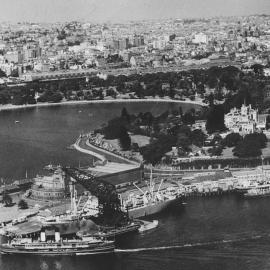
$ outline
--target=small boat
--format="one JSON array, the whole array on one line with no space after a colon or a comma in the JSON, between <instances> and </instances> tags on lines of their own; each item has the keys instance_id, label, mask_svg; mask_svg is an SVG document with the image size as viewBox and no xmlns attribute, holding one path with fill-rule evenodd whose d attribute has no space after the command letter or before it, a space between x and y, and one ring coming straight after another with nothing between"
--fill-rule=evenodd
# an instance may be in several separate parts
<instances>
[{"instance_id":1,"label":"small boat","mask_svg":"<svg viewBox=\"0 0 270 270\"><path fill-rule=\"evenodd\" d=\"M15 123L20 123L20 121L16 120L15 119Z\"/></svg>"},{"instance_id":2,"label":"small boat","mask_svg":"<svg viewBox=\"0 0 270 270\"><path fill-rule=\"evenodd\" d=\"M92 237L85 237L74 239L62 239L59 232L55 232L55 240L47 240L45 232L41 232L39 239L33 240L33 238L14 238L7 243L0 244L0 252L3 254L13 254L36 255L93 255L109 253L113 253L115 248L113 241L104 240Z\"/></svg>"},{"instance_id":3,"label":"small boat","mask_svg":"<svg viewBox=\"0 0 270 270\"><path fill-rule=\"evenodd\" d=\"M139 232L143 232L156 228L158 225L158 220L154 220L151 222L145 221L141 221L144 223L140 226L139 231Z\"/></svg>"},{"instance_id":4,"label":"small boat","mask_svg":"<svg viewBox=\"0 0 270 270\"><path fill-rule=\"evenodd\" d=\"M79 215L75 215L71 213L69 214L67 214L69 213L58 216L52 216L47 218L43 221L42 222L43 226L61 225L62 224L69 224L76 221L80 220L80 216Z\"/></svg>"},{"instance_id":5,"label":"small boat","mask_svg":"<svg viewBox=\"0 0 270 270\"><path fill-rule=\"evenodd\" d=\"M140 224L136 222L133 222L127 225L116 228L108 229L104 229L103 231L99 231L99 232L93 235L93 236L97 237L101 237L106 239L110 238L114 238L114 237L122 235L127 233L134 232L138 231L141 225Z\"/></svg>"},{"instance_id":6,"label":"small boat","mask_svg":"<svg viewBox=\"0 0 270 270\"><path fill-rule=\"evenodd\" d=\"M45 168L42 169L52 171L57 169L60 168L60 165L57 165L49 164L43 167Z\"/></svg>"}]
</instances>

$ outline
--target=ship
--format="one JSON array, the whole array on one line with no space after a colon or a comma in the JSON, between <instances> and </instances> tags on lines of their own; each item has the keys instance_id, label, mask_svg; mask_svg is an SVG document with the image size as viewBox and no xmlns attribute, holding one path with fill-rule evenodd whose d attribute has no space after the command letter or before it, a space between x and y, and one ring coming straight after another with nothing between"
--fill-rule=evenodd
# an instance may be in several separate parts
<instances>
[{"instance_id":1,"label":"ship","mask_svg":"<svg viewBox=\"0 0 270 270\"><path fill-rule=\"evenodd\" d=\"M129 217L134 219L152 215L156 214L166 209L173 204L181 201L180 196L178 193L177 189L173 187L169 187L161 192L161 187L163 183L162 179L160 183L157 191L154 190L155 186L152 176L152 172L151 172L148 190L144 191L140 188L134 183L132 184L139 190L140 194L135 195L134 193L130 193L127 200L123 200L119 194L119 198L122 206L121 205L122 210L128 213Z\"/></svg>"},{"instance_id":2,"label":"ship","mask_svg":"<svg viewBox=\"0 0 270 270\"><path fill-rule=\"evenodd\" d=\"M262 172L259 176L258 179L253 180L248 182L249 184L245 186L242 186L239 190L238 188L238 192L241 191L242 195L245 197L259 197L270 196L270 181L269 176L265 173L263 165L263 157L262 159L262 167L261 165Z\"/></svg>"},{"instance_id":3,"label":"ship","mask_svg":"<svg viewBox=\"0 0 270 270\"><path fill-rule=\"evenodd\" d=\"M0 250L1 254L12 254L35 255L70 255L96 255L100 254L113 253L115 248L114 241L104 240L100 238L90 237L83 237L75 239L62 239L59 232L55 232L55 240L47 240L45 232L41 232L40 238L36 239L30 238L14 238L6 243L0 244Z\"/></svg>"},{"instance_id":4,"label":"ship","mask_svg":"<svg viewBox=\"0 0 270 270\"><path fill-rule=\"evenodd\" d=\"M69 225L72 223L78 222L83 219L86 219L97 216L99 212L98 207L98 199L93 196L89 195L86 201L83 206L79 209L81 202L82 197L81 196L78 200L77 197L77 192L73 185L71 185L70 188L71 197L70 204L70 210L68 210L64 213L60 215L56 215L50 216L42 220L42 225L45 226Z\"/></svg>"},{"instance_id":5,"label":"ship","mask_svg":"<svg viewBox=\"0 0 270 270\"><path fill-rule=\"evenodd\" d=\"M248 189L244 194L245 197L259 197L270 196L270 183L263 183L265 184L258 185L255 187Z\"/></svg>"}]
</instances>

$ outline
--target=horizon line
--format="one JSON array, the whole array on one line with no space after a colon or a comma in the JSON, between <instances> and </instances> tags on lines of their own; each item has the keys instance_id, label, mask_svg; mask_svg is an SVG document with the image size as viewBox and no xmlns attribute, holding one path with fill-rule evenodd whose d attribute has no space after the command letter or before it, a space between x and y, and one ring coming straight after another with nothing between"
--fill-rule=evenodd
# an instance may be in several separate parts
<instances>
[{"instance_id":1,"label":"horizon line","mask_svg":"<svg viewBox=\"0 0 270 270\"><path fill-rule=\"evenodd\" d=\"M254 13L256 14L250 13L252 14L248 14L242 15L244 14L234 15L222 15L208 16L210 17L204 16L205 17L197 16L178 17L174 16L172 17L156 18L152 18L130 19L126 19L120 20L114 19L102 20L98 20L76 19L69 20L51 21L43 21L31 20L27 21L23 20L15 21L17 20L10 20L12 21L6 20L0 21L0 24L4 23L15 24L27 24L25 23L34 24L53 24L62 23L77 22L101 24L111 23L114 24L118 24L136 22L141 22L148 21L146 22L161 20L161 21L168 20L207 20L219 18L236 18L249 17L256 16L260 17L264 16L268 17L270 14L264 13Z\"/></svg>"}]
</instances>

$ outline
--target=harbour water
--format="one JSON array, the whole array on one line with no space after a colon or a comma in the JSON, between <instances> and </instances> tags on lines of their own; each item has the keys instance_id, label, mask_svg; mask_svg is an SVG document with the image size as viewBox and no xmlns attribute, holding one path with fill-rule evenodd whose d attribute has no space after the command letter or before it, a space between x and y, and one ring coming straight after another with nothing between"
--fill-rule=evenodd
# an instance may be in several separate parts
<instances>
[{"instance_id":1,"label":"harbour water","mask_svg":"<svg viewBox=\"0 0 270 270\"><path fill-rule=\"evenodd\" d=\"M124 105L130 113L135 113L151 111L154 114L158 114L170 109L178 109L181 104L183 111L195 105L170 103L152 103L126 103L71 105L22 109L11 111L0 111L0 177L12 179L19 179L25 176L26 171L30 177L42 172L42 168L46 165L51 164L72 165L74 166L92 164L91 158L87 155L66 148L74 143L80 133L90 131L106 124L108 120L121 114L121 111Z\"/></svg>"},{"instance_id":2,"label":"harbour water","mask_svg":"<svg viewBox=\"0 0 270 270\"><path fill-rule=\"evenodd\" d=\"M131 269L191 269L217 269L221 270L230 269L270 269L270 215L269 208L270 198L247 199L238 197L234 194L217 197L202 197L189 199L184 208L179 205L157 216L159 223L158 228L141 234L133 234L121 240L115 255L95 257L84 256L80 257L30 257L18 256L14 259L9 256L0 256L0 270L46 269L84 270L89 269L93 270L110 269L120 270ZM97 105L68 106L45 108L37 108L28 110L0 112L0 167L1 177L17 179L23 177L27 169L29 175L34 175L42 172L42 167L49 163L69 165L78 165L78 160L83 165L92 161L89 156L66 149L82 131L89 131L101 125L113 116L119 114L122 107L118 104L107 104L103 106ZM132 113L151 110L154 114L168 109L169 104L143 104L139 107L135 104L124 105Z\"/></svg>"},{"instance_id":3,"label":"harbour water","mask_svg":"<svg viewBox=\"0 0 270 270\"><path fill-rule=\"evenodd\" d=\"M193 199L187 202L184 209L176 207L159 215L159 227L143 234L134 234L122 240L118 251L115 255L95 257L84 256L80 257L16 257L16 261L9 256L0 256L0 269L10 270L33 269L52 269L79 270L92 269L96 270L107 269L123 270L128 269L206 269L269 269L270 263L269 251L270 247L270 227L269 198L265 198L249 200L241 199L234 195L228 195L223 197L206 197Z\"/></svg>"}]
</instances>

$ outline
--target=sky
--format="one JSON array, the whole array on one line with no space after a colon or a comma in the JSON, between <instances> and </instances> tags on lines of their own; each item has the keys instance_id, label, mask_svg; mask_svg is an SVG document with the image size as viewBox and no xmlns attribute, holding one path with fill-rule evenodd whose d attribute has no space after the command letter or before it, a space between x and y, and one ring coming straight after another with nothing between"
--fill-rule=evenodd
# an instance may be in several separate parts
<instances>
[{"instance_id":1,"label":"sky","mask_svg":"<svg viewBox=\"0 0 270 270\"><path fill-rule=\"evenodd\" d=\"M0 21L23 22L21 21L40 22L58 22L76 20L84 21L105 22L109 21L116 22L121 22L130 20L153 19L178 18L210 17L221 16L259 14L270 14L270 0L0 0Z\"/></svg>"}]
</instances>

